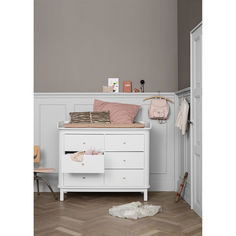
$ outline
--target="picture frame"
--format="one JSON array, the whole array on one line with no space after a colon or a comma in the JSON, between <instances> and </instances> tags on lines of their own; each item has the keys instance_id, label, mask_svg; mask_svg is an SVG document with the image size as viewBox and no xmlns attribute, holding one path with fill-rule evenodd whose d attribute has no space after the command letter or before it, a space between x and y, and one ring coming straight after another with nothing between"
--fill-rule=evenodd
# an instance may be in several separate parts
<instances>
[{"instance_id":1,"label":"picture frame","mask_svg":"<svg viewBox=\"0 0 236 236\"><path fill-rule=\"evenodd\" d=\"M118 93L119 91L119 78L108 78L108 86L113 86L113 92Z\"/></svg>"}]
</instances>

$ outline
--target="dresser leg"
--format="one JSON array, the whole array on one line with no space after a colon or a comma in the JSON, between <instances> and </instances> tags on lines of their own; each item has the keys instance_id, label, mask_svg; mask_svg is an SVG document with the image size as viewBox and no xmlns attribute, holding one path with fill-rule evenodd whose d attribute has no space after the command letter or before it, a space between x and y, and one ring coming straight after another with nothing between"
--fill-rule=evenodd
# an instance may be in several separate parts
<instances>
[{"instance_id":1,"label":"dresser leg","mask_svg":"<svg viewBox=\"0 0 236 236\"><path fill-rule=\"evenodd\" d=\"M144 201L148 201L148 190L144 190Z\"/></svg>"},{"instance_id":2,"label":"dresser leg","mask_svg":"<svg viewBox=\"0 0 236 236\"><path fill-rule=\"evenodd\" d=\"M64 201L64 194L63 190L60 190L60 201Z\"/></svg>"}]
</instances>

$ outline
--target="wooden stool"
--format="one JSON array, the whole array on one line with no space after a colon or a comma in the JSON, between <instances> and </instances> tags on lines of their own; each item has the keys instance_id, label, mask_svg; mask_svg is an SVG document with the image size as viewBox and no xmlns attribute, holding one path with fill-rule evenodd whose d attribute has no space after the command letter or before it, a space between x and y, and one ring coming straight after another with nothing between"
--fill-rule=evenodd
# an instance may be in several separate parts
<instances>
[{"instance_id":1,"label":"wooden stool","mask_svg":"<svg viewBox=\"0 0 236 236\"><path fill-rule=\"evenodd\" d=\"M40 176L38 176L38 173L51 173L55 171L55 169L51 168L46 168L38 167L40 168L35 168L34 171L34 181L36 181L37 185L38 196L39 194L40 196L39 189L39 180L43 181L48 187L53 195L56 201L57 199L57 198L53 190L50 185L46 179ZM40 159L40 151L39 146L34 146L34 163L38 163Z\"/></svg>"},{"instance_id":2,"label":"wooden stool","mask_svg":"<svg viewBox=\"0 0 236 236\"><path fill-rule=\"evenodd\" d=\"M37 185L38 195L40 195L39 188L39 180L43 181L48 187L53 195L56 201L57 199L57 198L53 190L50 185L46 179L42 177L37 175L39 173L51 173L55 171L53 168L35 168L34 171L34 180L36 181Z\"/></svg>"}]
</instances>

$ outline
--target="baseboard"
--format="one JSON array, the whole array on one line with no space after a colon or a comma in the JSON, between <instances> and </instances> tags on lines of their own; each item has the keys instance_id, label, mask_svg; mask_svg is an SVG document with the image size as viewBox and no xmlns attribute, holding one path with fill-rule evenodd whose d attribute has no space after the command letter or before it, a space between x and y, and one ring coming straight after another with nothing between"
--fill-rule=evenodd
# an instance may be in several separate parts
<instances>
[{"instance_id":1,"label":"baseboard","mask_svg":"<svg viewBox=\"0 0 236 236\"><path fill-rule=\"evenodd\" d=\"M173 181L169 180L163 180L157 181L156 178L152 178L150 175L150 187L149 191L174 191L174 185ZM53 191L58 192L59 192L58 185L58 174L56 173L50 173L49 175L45 174L43 175L42 173L40 176L44 177L52 187ZM45 183L41 182L40 183L40 192L50 192L50 191ZM37 188L35 183L34 186L34 191L37 192Z\"/></svg>"},{"instance_id":2,"label":"baseboard","mask_svg":"<svg viewBox=\"0 0 236 236\"><path fill-rule=\"evenodd\" d=\"M150 178L150 186L151 186L149 190L150 191L174 191L174 185L172 181L168 180L164 181L162 180L158 181L154 178Z\"/></svg>"}]
</instances>

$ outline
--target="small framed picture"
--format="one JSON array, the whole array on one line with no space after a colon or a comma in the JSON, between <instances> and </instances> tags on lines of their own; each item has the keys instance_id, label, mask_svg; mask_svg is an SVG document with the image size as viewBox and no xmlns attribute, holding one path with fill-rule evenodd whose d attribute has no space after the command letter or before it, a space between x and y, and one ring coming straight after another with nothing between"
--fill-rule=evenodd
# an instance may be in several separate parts
<instances>
[{"instance_id":1,"label":"small framed picture","mask_svg":"<svg viewBox=\"0 0 236 236\"><path fill-rule=\"evenodd\" d=\"M119 91L119 78L108 78L108 86L113 86L113 92L118 93Z\"/></svg>"}]
</instances>

